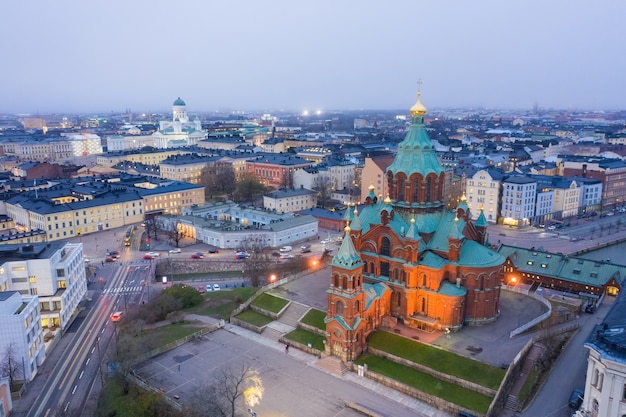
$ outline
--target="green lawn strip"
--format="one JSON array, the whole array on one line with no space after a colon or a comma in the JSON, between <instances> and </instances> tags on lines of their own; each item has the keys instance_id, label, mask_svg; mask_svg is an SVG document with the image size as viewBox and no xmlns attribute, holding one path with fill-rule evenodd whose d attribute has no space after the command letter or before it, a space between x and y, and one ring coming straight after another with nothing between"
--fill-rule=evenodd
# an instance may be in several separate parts
<instances>
[{"instance_id":1,"label":"green lawn strip","mask_svg":"<svg viewBox=\"0 0 626 417\"><path fill-rule=\"evenodd\" d=\"M378 331L368 337L368 344L374 348L378 349L449 375L455 376L468 381L476 383L485 387L497 390L505 374L505 370L495 367L449 352L420 343L391 333Z\"/></svg>"},{"instance_id":2,"label":"green lawn strip","mask_svg":"<svg viewBox=\"0 0 626 417\"><path fill-rule=\"evenodd\" d=\"M325 331L326 327L324 320L326 316L326 313L322 311L314 309L310 309L307 313L301 320L302 323L318 328Z\"/></svg>"},{"instance_id":3,"label":"green lawn strip","mask_svg":"<svg viewBox=\"0 0 626 417\"><path fill-rule=\"evenodd\" d=\"M118 378L108 378L101 394L98 405L97 417L115 416L118 417L133 417L141 415L152 415L157 410L166 415L174 417L180 415L168 405L160 394L146 391L130 383L128 394L124 394L124 390Z\"/></svg>"},{"instance_id":4,"label":"green lawn strip","mask_svg":"<svg viewBox=\"0 0 626 417\"><path fill-rule=\"evenodd\" d=\"M541 372L536 369L532 369L528 375L518 395L518 399L521 404L527 404L534 394L535 388L539 385L542 378Z\"/></svg>"},{"instance_id":5,"label":"green lawn strip","mask_svg":"<svg viewBox=\"0 0 626 417\"><path fill-rule=\"evenodd\" d=\"M288 304L288 300L271 295L267 293L265 293L256 298L252 303L252 305L274 313L278 313Z\"/></svg>"},{"instance_id":6,"label":"green lawn strip","mask_svg":"<svg viewBox=\"0 0 626 417\"><path fill-rule=\"evenodd\" d=\"M254 287L242 287L226 290L208 292L203 295L208 302L191 308L185 311L190 313L222 318L228 320L233 310L252 296L258 289Z\"/></svg>"},{"instance_id":7,"label":"green lawn strip","mask_svg":"<svg viewBox=\"0 0 626 417\"><path fill-rule=\"evenodd\" d=\"M241 320L259 327L266 325L274 320L274 319L256 312L252 310L246 310L235 317L240 320Z\"/></svg>"},{"instance_id":8,"label":"green lawn strip","mask_svg":"<svg viewBox=\"0 0 626 417\"><path fill-rule=\"evenodd\" d=\"M202 324L195 324L188 322L184 322L182 323L175 323L144 331L144 335L149 336L154 346L163 346L174 341L185 337L196 332L200 331L203 326Z\"/></svg>"},{"instance_id":9,"label":"green lawn strip","mask_svg":"<svg viewBox=\"0 0 626 417\"><path fill-rule=\"evenodd\" d=\"M458 405L481 413L486 413L492 401L492 397L487 396L446 381L441 380L437 378L404 365L396 363L390 360L369 354L364 354L357 359L356 363L362 365L367 364L369 370L380 374L424 392Z\"/></svg>"},{"instance_id":10,"label":"green lawn strip","mask_svg":"<svg viewBox=\"0 0 626 417\"><path fill-rule=\"evenodd\" d=\"M297 328L285 336L287 339L307 345L310 343L313 348L319 351L324 351L324 343L325 337L316 334L301 328Z\"/></svg>"}]
</instances>

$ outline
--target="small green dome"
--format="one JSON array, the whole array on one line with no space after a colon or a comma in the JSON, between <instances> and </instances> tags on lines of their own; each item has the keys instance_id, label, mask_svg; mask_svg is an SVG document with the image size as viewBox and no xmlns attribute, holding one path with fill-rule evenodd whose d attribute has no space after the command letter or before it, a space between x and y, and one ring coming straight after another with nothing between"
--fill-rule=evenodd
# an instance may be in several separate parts
<instances>
[{"instance_id":1,"label":"small green dome","mask_svg":"<svg viewBox=\"0 0 626 417\"><path fill-rule=\"evenodd\" d=\"M174 101L173 106L186 106L186 103L179 97Z\"/></svg>"}]
</instances>

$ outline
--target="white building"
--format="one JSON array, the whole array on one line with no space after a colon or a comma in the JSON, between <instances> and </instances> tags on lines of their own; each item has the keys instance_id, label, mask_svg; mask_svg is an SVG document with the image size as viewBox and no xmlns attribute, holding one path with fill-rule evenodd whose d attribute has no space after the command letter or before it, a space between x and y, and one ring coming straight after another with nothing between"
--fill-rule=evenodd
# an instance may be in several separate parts
<instances>
[{"instance_id":1,"label":"white building","mask_svg":"<svg viewBox=\"0 0 626 417\"><path fill-rule=\"evenodd\" d=\"M578 187L580 188L579 213L583 212L599 210L601 209L603 186L602 181L598 179L576 177L572 179L576 181Z\"/></svg>"},{"instance_id":2,"label":"white building","mask_svg":"<svg viewBox=\"0 0 626 417\"><path fill-rule=\"evenodd\" d=\"M39 310L38 296L23 296L18 291L2 290L0 294L0 340L0 359L4 357L10 350L16 363L24 365L19 367L14 379L18 381L30 381L34 378L45 359L45 348ZM0 277L0 288L7 284L6 277ZM5 265L0 268L5 269Z\"/></svg>"},{"instance_id":3,"label":"white building","mask_svg":"<svg viewBox=\"0 0 626 417\"><path fill-rule=\"evenodd\" d=\"M502 204L501 214L503 218L503 224L517 226L526 225L530 223L530 219L535 215L535 207L537 184L536 180L528 177L518 176L512 176L503 181Z\"/></svg>"},{"instance_id":4,"label":"white building","mask_svg":"<svg viewBox=\"0 0 626 417\"><path fill-rule=\"evenodd\" d=\"M194 121L190 122L187 112L185 103L180 97L173 102L172 121L160 121L159 130L152 135L155 142L155 147L164 149L181 147L193 145L197 145L199 141L205 139L207 135L202 129L201 123L197 116Z\"/></svg>"},{"instance_id":5,"label":"white building","mask_svg":"<svg viewBox=\"0 0 626 417\"><path fill-rule=\"evenodd\" d=\"M580 417L592 416L597 417L622 417L626 415L626 340L623 335L626 328L626 300L622 290L601 324L596 325L584 345L589 350L583 400L581 410L573 415Z\"/></svg>"},{"instance_id":6,"label":"white building","mask_svg":"<svg viewBox=\"0 0 626 417\"><path fill-rule=\"evenodd\" d=\"M272 192L263 196L264 209L272 210L278 213L295 212L309 209L316 206L317 192L303 188L299 188L295 189L283 189Z\"/></svg>"},{"instance_id":7,"label":"white building","mask_svg":"<svg viewBox=\"0 0 626 417\"><path fill-rule=\"evenodd\" d=\"M535 211L535 219L533 223L540 224L544 223L548 220L552 219L554 210L554 203L555 193L553 187L545 187L537 190L536 204Z\"/></svg>"},{"instance_id":8,"label":"white building","mask_svg":"<svg viewBox=\"0 0 626 417\"><path fill-rule=\"evenodd\" d=\"M41 310L38 319L43 327L53 327L65 330L71 323L78 310L79 304L85 297L87 289L86 275L84 261L83 247L81 243L69 243L61 241L46 243L35 243L27 245L4 245L0 250L0 263L2 258L9 259L0 266L0 283L7 283L6 290L16 291L25 296L38 296L38 306Z\"/></svg>"},{"instance_id":9,"label":"white building","mask_svg":"<svg viewBox=\"0 0 626 417\"><path fill-rule=\"evenodd\" d=\"M482 209L486 220L491 223L496 223L498 218L500 199L500 192L502 184L503 174L498 170L479 170L472 176L466 178L466 186L465 186L467 202L469 208L472 214L472 218L476 221Z\"/></svg>"},{"instance_id":10,"label":"white building","mask_svg":"<svg viewBox=\"0 0 626 417\"><path fill-rule=\"evenodd\" d=\"M565 218L575 216L579 213L579 205L581 201L581 195L580 197L581 188L579 188L575 180L565 179L559 181L554 181L554 185L555 197L553 210L557 218Z\"/></svg>"},{"instance_id":11,"label":"white building","mask_svg":"<svg viewBox=\"0 0 626 417\"><path fill-rule=\"evenodd\" d=\"M139 149L149 146L152 147L156 147L156 140L154 136L150 135L138 136L140 135L130 136L113 135L106 137L107 147L107 152L123 151Z\"/></svg>"}]
</instances>

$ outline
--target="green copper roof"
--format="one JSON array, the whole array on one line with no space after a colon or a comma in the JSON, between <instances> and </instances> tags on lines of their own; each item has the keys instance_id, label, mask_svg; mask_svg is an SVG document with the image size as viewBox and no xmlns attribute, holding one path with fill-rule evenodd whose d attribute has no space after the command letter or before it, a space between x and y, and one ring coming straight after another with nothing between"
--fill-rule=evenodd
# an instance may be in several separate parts
<instances>
[{"instance_id":1,"label":"green copper roof","mask_svg":"<svg viewBox=\"0 0 626 417\"><path fill-rule=\"evenodd\" d=\"M393 162L388 168L394 175L400 172L406 173L407 177L414 173L419 173L424 177L428 174L433 173L439 176L444 170L440 163L435 151L435 149L428 136L423 121L423 116L413 116L411 125L404 139L398 146L398 150Z\"/></svg>"},{"instance_id":2,"label":"green copper roof","mask_svg":"<svg viewBox=\"0 0 626 417\"><path fill-rule=\"evenodd\" d=\"M350 206L348 206L348 207L345 211L343 218L343 220L349 222L352 220L353 214L351 208L350 210Z\"/></svg>"},{"instance_id":3,"label":"green copper roof","mask_svg":"<svg viewBox=\"0 0 626 417\"><path fill-rule=\"evenodd\" d=\"M365 307L367 311L375 299L381 298L383 294L387 291L391 291L387 285L383 283L375 283L373 284L363 283L364 292L366 293L366 305Z\"/></svg>"},{"instance_id":4,"label":"green copper roof","mask_svg":"<svg viewBox=\"0 0 626 417\"><path fill-rule=\"evenodd\" d=\"M448 237L459 240L463 239L462 231L459 228L459 219L455 218L453 223L450 229L450 233Z\"/></svg>"},{"instance_id":5,"label":"green copper roof","mask_svg":"<svg viewBox=\"0 0 626 417\"><path fill-rule=\"evenodd\" d=\"M355 210L352 221L350 225L351 230L361 230L362 228L360 220L359 215L356 209Z\"/></svg>"},{"instance_id":6,"label":"green copper roof","mask_svg":"<svg viewBox=\"0 0 626 417\"><path fill-rule=\"evenodd\" d=\"M419 231L417 226L416 225L414 217L410 222L411 223L405 237L409 239L416 240L420 240L421 236L419 235Z\"/></svg>"},{"instance_id":7,"label":"green copper roof","mask_svg":"<svg viewBox=\"0 0 626 417\"><path fill-rule=\"evenodd\" d=\"M186 106L186 103L179 97L174 101L173 106Z\"/></svg>"},{"instance_id":8,"label":"green copper roof","mask_svg":"<svg viewBox=\"0 0 626 417\"><path fill-rule=\"evenodd\" d=\"M483 210L481 210L479 216L475 222L475 226L483 227L487 227L488 225L486 218L484 214Z\"/></svg>"},{"instance_id":9,"label":"green copper roof","mask_svg":"<svg viewBox=\"0 0 626 417\"><path fill-rule=\"evenodd\" d=\"M363 264L359 254L356 250L354 246L351 238L349 234L349 228L346 228L346 232L343 240L339 250L332 260L331 265L346 269L354 269L359 266Z\"/></svg>"},{"instance_id":10,"label":"green copper roof","mask_svg":"<svg viewBox=\"0 0 626 417\"><path fill-rule=\"evenodd\" d=\"M461 266L484 267L490 267L500 265L504 263L505 259L502 255L486 247L475 241L466 239L462 244L461 249L461 255L458 264Z\"/></svg>"},{"instance_id":11,"label":"green copper roof","mask_svg":"<svg viewBox=\"0 0 626 417\"><path fill-rule=\"evenodd\" d=\"M450 296L466 296L467 290L462 286L458 287L454 284L446 280L443 280L437 293L439 293Z\"/></svg>"}]
</instances>

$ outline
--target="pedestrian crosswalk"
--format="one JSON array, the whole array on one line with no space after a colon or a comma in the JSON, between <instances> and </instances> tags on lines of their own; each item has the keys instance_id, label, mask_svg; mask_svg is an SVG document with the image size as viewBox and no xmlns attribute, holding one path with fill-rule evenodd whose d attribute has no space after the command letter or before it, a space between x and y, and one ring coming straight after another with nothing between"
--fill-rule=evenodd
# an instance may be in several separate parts
<instances>
[{"instance_id":1,"label":"pedestrian crosswalk","mask_svg":"<svg viewBox=\"0 0 626 417\"><path fill-rule=\"evenodd\" d=\"M144 286L125 286L123 287L119 287L107 288L103 290L103 294L105 295L122 294L137 293L142 291L143 287Z\"/></svg>"}]
</instances>

